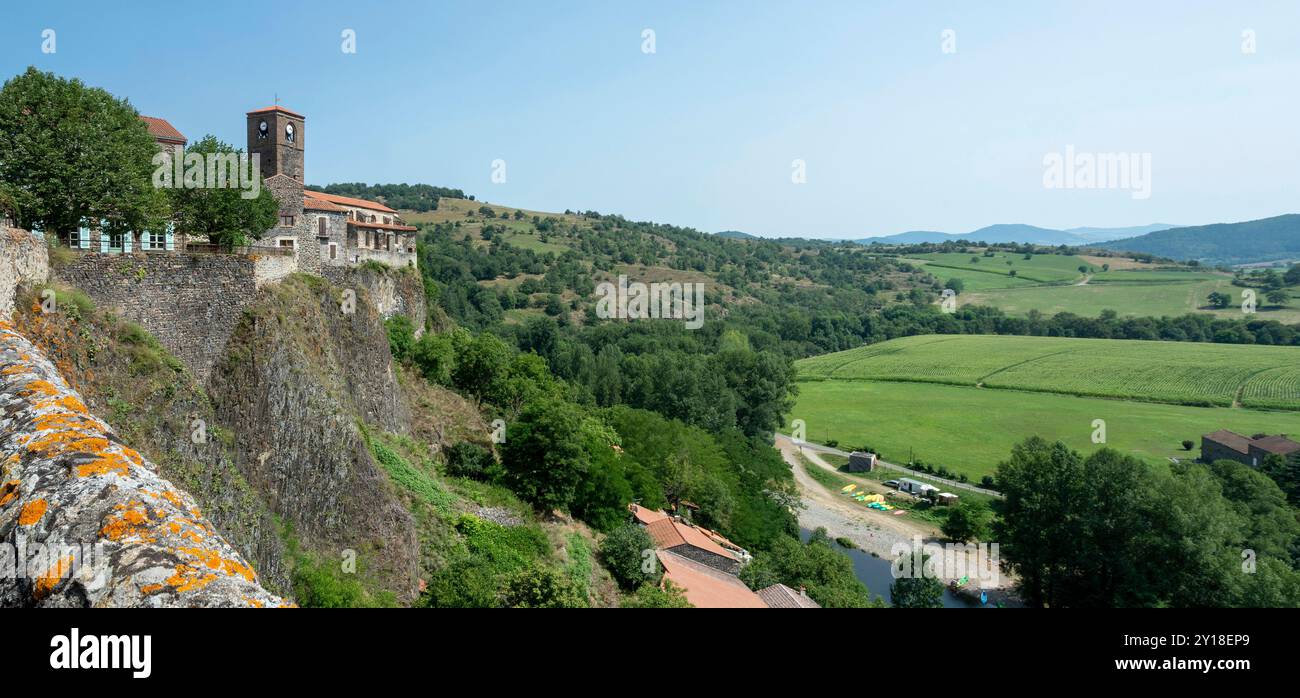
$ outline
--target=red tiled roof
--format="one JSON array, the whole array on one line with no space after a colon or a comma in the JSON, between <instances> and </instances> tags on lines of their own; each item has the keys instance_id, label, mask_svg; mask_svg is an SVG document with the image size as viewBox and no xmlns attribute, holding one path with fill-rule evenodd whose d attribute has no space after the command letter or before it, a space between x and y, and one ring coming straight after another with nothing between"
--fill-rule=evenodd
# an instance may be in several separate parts
<instances>
[{"instance_id":1,"label":"red tiled roof","mask_svg":"<svg viewBox=\"0 0 1300 698\"><path fill-rule=\"evenodd\" d=\"M820 608L819 604L807 596L783 584L778 583L760 590L756 593L768 608Z\"/></svg>"},{"instance_id":2,"label":"red tiled roof","mask_svg":"<svg viewBox=\"0 0 1300 698\"><path fill-rule=\"evenodd\" d=\"M303 115L278 105L271 106L253 110L246 113L248 115L273 112L280 112L292 116L305 119Z\"/></svg>"},{"instance_id":3,"label":"red tiled roof","mask_svg":"<svg viewBox=\"0 0 1300 698\"><path fill-rule=\"evenodd\" d=\"M735 559L733 555L699 530L671 519L664 518L647 525L646 529L659 548L669 549L682 545L686 545L705 550L730 559Z\"/></svg>"},{"instance_id":4,"label":"red tiled roof","mask_svg":"<svg viewBox=\"0 0 1300 698\"><path fill-rule=\"evenodd\" d=\"M660 550L657 556L664 569L664 578L682 588L685 597L695 608L768 608L764 601L736 577L671 552Z\"/></svg>"},{"instance_id":5,"label":"red tiled roof","mask_svg":"<svg viewBox=\"0 0 1300 698\"><path fill-rule=\"evenodd\" d=\"M180 143L182 145L187 143L186 137L167 121L164 119L140 115L139 119L145 123L149 133L157 140Z\"/></svg>"},{"instance_id":6,"label":"red tiled roof","mask_svg":"<svg viewBox=\"0 0 1300 698\"><path fill-rule=\"evenodd\" d=\"M304 199L304 209L321 211L338 212L342 213L348 210L336 205L322 199L318 199L311 196L311 192L305 192Z\"/></svg>"},{"instance_id":7,"label":"red tiled roof","mask_svg":"<svg viewBox=\"0 0 1300 698\"><path fill-rule=\"evenodd\" d=\"M641 524L646 525L669 518L667 514L660 510L651 510L635 504L629 504L628 509Z\"/></svg>"},{"instance_id":8,"label":"red tiled roof","mask_svg":"<svg viewBox=\"0 0 1300 698\"><path fill-rule=\"evenodd\" d=\"M389 213L396 213L396 211L380 203L357 198L331 194L317 191L308 191L306 195L340 205L361 208Z\"/></svg>"},{"instance_id":9,"label":"red tiled roof","mask_svg":"<svg viewBox=\"0 0 1300 698\"><path fill-rule=\"evenodd\" d=\"M1209 434L1203 435L1203 439L1214 442L1238 452L1244 455L1248 453L1249 447L1251 440L1247 437L1228 430L1220 430Z\"/></svg>"}]
</instances>

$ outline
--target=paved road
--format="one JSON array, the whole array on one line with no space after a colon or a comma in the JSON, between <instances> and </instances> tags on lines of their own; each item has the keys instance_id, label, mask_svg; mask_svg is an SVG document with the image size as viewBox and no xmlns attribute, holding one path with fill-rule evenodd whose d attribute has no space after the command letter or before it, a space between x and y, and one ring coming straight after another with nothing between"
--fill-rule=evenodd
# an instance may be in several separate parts
<instances>
[{"instance_id":1,"label":"paved road","mask_svg":"<svg viewBox=\"0 0 1300 698\"><path fill-rule=\"evenodd\" d=\"M901 465L886 462L878 458L877 465L884 468L943 483L946 487L975 492L999 499L1004 497L1001 493L974 485L944 478L911 469ZM841 450L812 442L804 441L798 445L809 450L831 454L847 458L851 454ZM793 441L787 436L779 433L775 436L778 441Z\"/></svg>"}]
</instances>

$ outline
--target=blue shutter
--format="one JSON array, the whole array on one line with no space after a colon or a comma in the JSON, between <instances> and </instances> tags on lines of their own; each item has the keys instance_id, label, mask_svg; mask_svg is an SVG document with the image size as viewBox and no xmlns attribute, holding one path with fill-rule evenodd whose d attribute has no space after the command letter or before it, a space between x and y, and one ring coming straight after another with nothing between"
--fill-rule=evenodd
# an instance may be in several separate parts
<instances>
[{"instance_id":1,"label":"blue shutter","mask_svg":"<svg viewBox=\"0 0 1300 698\"><path fill-rule=\"evenodd\" d=\"M111 251L109 234L101 228L100 239L100 252L107 253Z\"/></svg>"},{"instance_id":2,"label":"blue shutter","mask_svg":"<svg viewBox=\"0 0 1300 698\"><path fill-rule=\"evenodd\" d=\"M125 253L132 253L132 245L135 233L131 231L126 231L123 235L123 246L122 251Z\"/></svg>"},{"instance_id":3,"label":"blue shutter","mask_svg":"<svg viewBox=\"0 0 1300 698\"><path fill-rule=\"evenodd\" d=\"M78 247L81 249L89 249L91 229L85 221L82 221L82 224L79 229L79 236Z\"/></svg>"},{"instance_id":4,"label":"blue shutter","mask_svg":"<svg viewBox=\"0 0 1300 698\"><path fill-rule=\"evenodd\" d=\"M174 224L169 222L167 225L165 235L165 251L174 251Z\"/></svg>"}]
</instances>

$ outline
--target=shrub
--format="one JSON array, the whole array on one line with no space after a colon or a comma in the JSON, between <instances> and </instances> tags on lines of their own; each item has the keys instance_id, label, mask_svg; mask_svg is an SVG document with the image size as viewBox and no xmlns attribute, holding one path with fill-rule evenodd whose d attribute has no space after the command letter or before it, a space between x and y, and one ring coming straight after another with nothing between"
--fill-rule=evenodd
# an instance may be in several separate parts
<instances>
[{"instance_id":1,"label":"shrub","mask_svg":"<svg viewBox=\"0 0 1300 698\"><path fill-rule=\"evenodd\" d=\"M647 559L646 551L654 551L654 542L644 528L635 524L628 524L611 532L601 543L599 552L603 563L617 582L625 589L635 589L655 579L656 575L654 570L657 566L657 560L650 573L643 570Z\"/></svg>"},{"instance_id":2,"label":"shrub","mask_svg":"<svg viewBox=\"0 0 1300 698\"><path fill-rule=\"evenodd\" d=\"M1191 451L1195 445L1192 440L1183 440L1181 443L1184 450L1187 451Z\"/></svg>"},{"instance_id":3,"label":"shrub","mask_svg":"<svg viewBox=\"0 0 1300 698\"><path fill-rule=\"evenodd\" d=\"M449 476L462 477L477 480L490 480L495 460L490 450L472 442L459 442L446 449L446 471Z\"/></svg>"}]
</instances>

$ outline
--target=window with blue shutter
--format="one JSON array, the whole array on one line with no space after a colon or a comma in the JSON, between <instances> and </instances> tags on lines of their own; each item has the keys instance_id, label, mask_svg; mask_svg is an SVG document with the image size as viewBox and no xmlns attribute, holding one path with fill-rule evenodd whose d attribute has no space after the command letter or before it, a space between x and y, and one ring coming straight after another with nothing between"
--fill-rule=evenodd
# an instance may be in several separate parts
<instances>
[{"instance_id":1,"label":"window with blue shutter","mask_svg":"<svg viewBox=\"0 0 1300 698\"><path fill-rule=\"evenodd\" d=\"M128 253L132 252L132 244L135 233L127 230L122 236L122 250L124 253Z\"/></svg>"},{"instance_id":2,"label":"window with blue shutter","mask_svg":"<svg viewBox=\"0 0 1300 698\"><path fill-rule=\"evenodd\" d=\"M165 233L165 250L169 252L174 250L174 224L168 222Z\"/></svg>"},{"instance_id":3,"label":"window with blue shutter","mask_svg":"<svg viewBox=\"0 0 1300 698\"><path fill-rule=\"evenodd\" d=\"M79 229L78 240L78 247L81 249L89 249L90 245L91 227L83 220Z\"/></svg>"}]
</instances>

